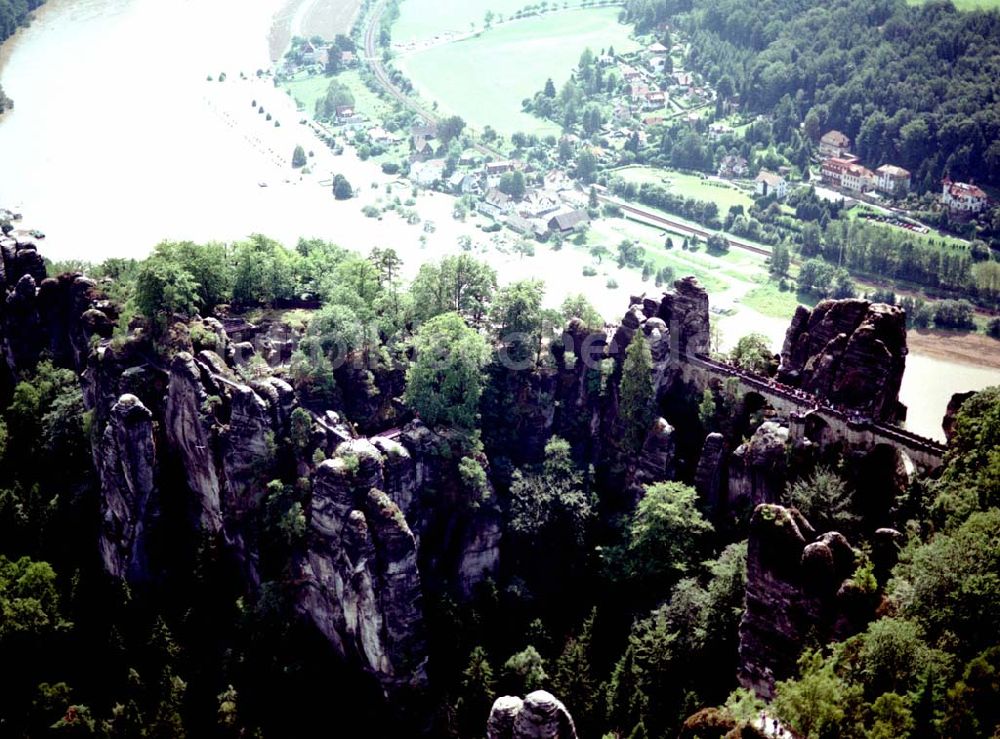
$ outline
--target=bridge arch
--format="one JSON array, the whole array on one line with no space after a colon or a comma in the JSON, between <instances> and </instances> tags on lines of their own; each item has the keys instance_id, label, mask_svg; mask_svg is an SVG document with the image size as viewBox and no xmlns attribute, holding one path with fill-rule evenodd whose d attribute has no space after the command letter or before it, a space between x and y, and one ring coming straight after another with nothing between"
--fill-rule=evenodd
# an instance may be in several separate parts
<instances>
[{"instance_id":1,"label":"bridge arch","mask_svg":"<svg viewBox=\"0 0 1000 739\"><path fill-rule=\"evenodd\" d=\"M810 411L804 415L804 434L807 439L822 447L833 440L834 432L829 424L820 414Z\"/></svg>"}]
</instances>

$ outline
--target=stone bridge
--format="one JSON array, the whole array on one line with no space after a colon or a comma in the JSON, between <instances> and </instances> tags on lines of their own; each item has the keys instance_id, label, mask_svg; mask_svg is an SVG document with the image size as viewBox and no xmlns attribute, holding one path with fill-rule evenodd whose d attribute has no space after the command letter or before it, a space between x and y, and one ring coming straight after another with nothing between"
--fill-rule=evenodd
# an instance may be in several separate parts
<instances>
[{"instance_id":1,"label":"stone bridge","mask_svg":"<svg viewBox=\"0 0 1000 739\"><path fill-rule=\"evenodd\" d=\"M795 439L808 439L823 446L840 442L851 448L872 449L881 445L888 445L902 452L917 467L925 471L930 471L942 466L947 447L934 440L913 433L899 427L866 418L851 410L831 406L821 399L809 393L713 360L702 354L680 354L680 364L684 379L706 388L709 379L716 378L721 381L736 381L740 394L756 394L780 414L788 419L790 438Z\"/></svg>"}]
</instances>

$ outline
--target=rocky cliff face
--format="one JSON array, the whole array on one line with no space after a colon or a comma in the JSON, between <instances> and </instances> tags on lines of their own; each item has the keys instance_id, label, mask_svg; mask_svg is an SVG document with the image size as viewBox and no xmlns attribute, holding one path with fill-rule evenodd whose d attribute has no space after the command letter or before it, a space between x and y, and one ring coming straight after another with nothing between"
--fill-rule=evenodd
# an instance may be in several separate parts
<instances>
[{"instance_id":1,"label":"rocky cliff face","mask_svg":"<svg viewBox=\"0 0 1000 739\"><path fill-rule=\"evenodd\" d=\"M624 490L623 505L631 505L641 493L643 485L674 478L677 471L676 431L666 419L657 417L638 456L621 449L622 429L618 407L618 390L625 353L635 336L641 332L648 344L653 361L652 382L657 404L677 383L681 375L679 360L682 352L691 354L708 352L709 319L707 294L694 278L684 278L658 298L634 296L620 323L610 332L589 330L578 320L569 321L560 343L553 347L557 369L535 403L553 411L533 428L531 437L541 440L536 446L539 454L547 439L554 435L567 439L585 464L594 464L603 487ZM539 455L526 461L538 461Z\"/></svg>"},{"instance_id":2,"label":"rocky cliff face","mask_svg":"<svg viewBox=\"0 0 1000 739\"><path fill-rule=\"evenodd\" d=\"M416 423L397 439L361 439L337 412L309 413L313 425L303 448L290 453L288 443L291 418L300 404L287 382L265 371L246 369L258 348L239 333L232 342L223 323L212 317L173 327L158 347L141 331L111 342L117 312L93 282L76 273L46 279L44 264L32 244L1 241L0 281L5 297L0 313L1 391L7 394L21 375L35 366L44 351L58 364L80 373L85 406L92 417L92 452L101 485L99 550L108 573L138 586L155 583L176 564L166 543L176 536L193 541L209 536L242 568L247 596L252 599L259 585L260 510L268 481L289 474L312 481L304 510L308 532L292 556L297 574L293 604L303 621L313 625L345 660L378 678L388 697L426 684L423 599L428 579L461 597L499 569L500 511L491 487L471 495L463 487L454 456L442 452L442 438ZM387 402L401 391L402 374L390 368L369 378L372 392L357 404L373 423L385 423ZM269 362L279 366L296 341L268 331ZM317 467L313 459L317 452L333 457ZM170 490L170 516L166 516L165 490Z\"/></svg>"},{"instance_id":3,"label":"rocky cliff face","mask_svg":"<svg viewBox=\"0 0 1000 739\"><path fill-rule=\"evenodd\" d=\"M725 476L726 467L724 458L726 453L724 436L720 433L711 433L706 436L700 455L694 481L694 485L699 495L712 511L718 511L723 500L724 493L728 488L728 482Z\"/></svg>"},{"instance_id":4,"label":"rocky cliff face","mask_svg":"<svg viewBox=\"0 0 1000 739\"><path fill-rule=\"evenodd\" d=\"M498 698L493 705L487 724L487 739L576 739L577 735L573 720L563 703L546 691L538 690L527 695L524 699L514 696L506 696Z\"/></svg>"},{"instance_id":5,"label":"rocky cliff face","mask_svg":"<svg viewBox=\"0 0 1000 739\"><path fill-rule=\"evenodd\" d=\"M740 626L740 683L766 699L772 696L775 682L793 675L802 646L810 639L825 643L835 638L843 638L861 629L874 615L878 595L860 592L849 580L855 569L855 554L847 540L836 531L818 535L796 509L762 503L755 510L751 521L748 545L746 607Z\"/></svg>"},{"instance_id":6,"label":"rocky cliff face","mask_svg":"<svg viewBox=\"0 0 1000 739\"><path fill-rule=\"evenodd\" d=\"M342 656L359 664L380 678L387 689L421 685L426 681L421 582L418 568L416 540L397 504L378 487L384 486L381 452L365 440L342 443L334 458L321 464L315 475L310 518L311 545L299 561L300 582L297 606L305 618L313 623Z\"/></svg>"},{"instance_id":7,"label":"rocky cliff face","mask_svg":"<svg viewBox=\"0 0 1000 739\"><path fill-rule=\"evenodd\" d=\"M109 421L102 432L94 441L94 458L102 486L102 527L99 545L106 569L112 576L138 581L145 579L149 571L146 530L155 527L159 511L156 444L153 427L153 415L135 395L125 394L112 407Z\"/></svg>"},{"instance_id":8,"label":"rocky cliff face","mask_svg":"<svg viewBox=\"0 0 1000 739\"><path fill-rule=\"evenodd\" d=\"M732 453L729 466L728 504L732 507L742 504L752 508L761 503L776 503L784 489L787 476L787 449L789 441L789 429L771 420L760 425L748 442L741 445Z\"/></svg>"},{"instance_id":9,"label":"rocky cliff face","mask_svg":"<svg viewBox=\"0 0 1000 739\"><path fill-rule=\"evenodd\" d=\"M44 262L32 241L19 241L0 237L0 290L3 294L3 306L0 312L0 347L5 361L0 366L0 397L7 397L20 372L33 368L44 349L56 364L81 370L89 353L91 336L110 337L117 314L115 307L101 297L94 282L77 273L66 274L56 278L47 278Z\"/></svg>"},{"instance_id":10,"label":"rocky cliff face","mask_svg":"<svg viewBox=\"0 0 1000 739\"><path fill-rule=\"evenodd\" d=\"M905 313L900 307L859 300L824 300L812 310L799 306L784 340L779 378L784 383L807 390L833 403L853 409L880 420L895 421L905 419L905 408L898 403L898 394L907 355Z\"/></svg>"}]
</instances>

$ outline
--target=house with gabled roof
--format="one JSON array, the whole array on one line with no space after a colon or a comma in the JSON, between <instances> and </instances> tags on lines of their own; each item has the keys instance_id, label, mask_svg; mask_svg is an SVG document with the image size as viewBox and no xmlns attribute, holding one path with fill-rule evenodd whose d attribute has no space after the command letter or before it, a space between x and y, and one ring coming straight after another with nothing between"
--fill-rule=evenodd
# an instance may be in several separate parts
<instances>
[{"instance_id":1,"label":"house with gabled roof","mask_svg":"<svg viewBox=\"0 0 1000 739\"><path fill-rule=\"evenodd\" d=\"M845 134L837 130L831 130L822 135L820 140L819 151L822 156L841 158L850 153L851 141Z\"/></svg>"},{"instance_id":2,"label":"house with gabled roof","mask_svg":"<svg viewBox=\"0 0 1000 739\"><path fill-rule=\"evenodd\" d=\"M566 233L572 231L582 224L589 223L589 216L585 210L578 209L553 216L548 222L549 229L554 232Z\"/></svg>"},{"instance_id":3,"label":"house with gabled roof","mask_svg":"<svg viewBox=\"0 0 1000 739\"><path fill-rule=\"evenodd\" d=\"M774 196L779 199L783 199L787 193L787 182L784 177L776 173L765 170L762 170L757 176L755 180L757 194L764 197Z\"/></svg>"}]
</instances>

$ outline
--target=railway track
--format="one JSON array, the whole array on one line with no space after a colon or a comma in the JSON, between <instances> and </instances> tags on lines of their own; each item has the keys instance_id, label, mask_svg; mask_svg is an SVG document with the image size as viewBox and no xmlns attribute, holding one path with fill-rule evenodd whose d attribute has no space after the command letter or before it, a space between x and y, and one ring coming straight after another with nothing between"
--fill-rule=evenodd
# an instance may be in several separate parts
<instances>
[{"instance_id":1,"label":"railway track","mask_svg":"<svg viewBox=\"0 0 1000 739\"><path fill-rule=\"evenodd\" d=\"M386 0L379 0L371 12L364 33L364 41L365 55L378 84L393 98L400 102L403 106L420 116L429 124L438 124L442 120L441 116L419 104L397 86L392 80L379 55L377 39L382 17L385 10ZM479 143L475 143L471 146L480 153L498 159L506 158L502 152Z\"/></svg>"},{"instance_id":2,"label":"railway track","mask_svg":"<svg viewBox=\"0 0 1000 739\"><path fill-rule=\"evenodd\" d=\"M616 199L605 196L598 196L600 201L614 205L637 220L641 219L666 228L675 232L707 239L710 236L721 236L729 246L738 248L767 257L771 257L771 251L725 234L686 224L663 216L659 214L630 205Z\"/></svg>"}]
</instances>

